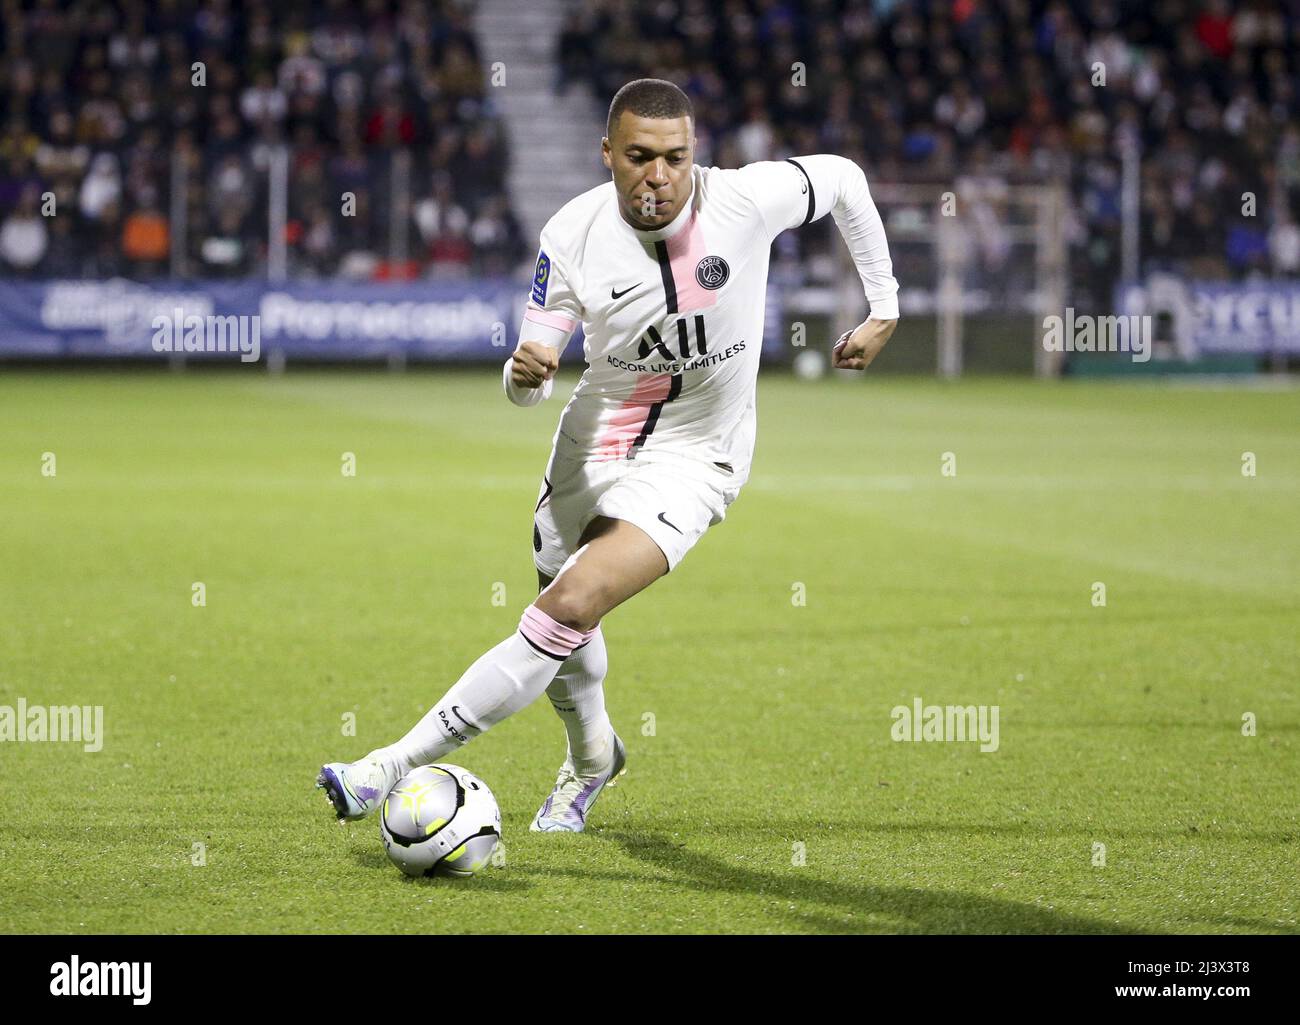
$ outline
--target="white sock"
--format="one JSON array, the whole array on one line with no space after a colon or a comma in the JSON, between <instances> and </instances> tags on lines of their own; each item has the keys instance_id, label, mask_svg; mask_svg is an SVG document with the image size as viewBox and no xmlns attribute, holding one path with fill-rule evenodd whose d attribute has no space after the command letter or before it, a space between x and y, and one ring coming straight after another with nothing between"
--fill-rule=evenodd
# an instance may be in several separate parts
<instances>
[{"instance_id":1,"label":"white sock","mask_svg":"<svg viewBox=\"0 0 1300 1025\"><path fill-rule=\"evenodd\" d=\"M573 652L563 664L546 692L556 712L564 723L575 768L581 774L590 774L607 768L612 752L611 734L612 728L605 707L603 684L608 668L607 653L602 631L597 625L588 642Z\"/></svg>"},{"instance_id":2,"label":"white sock","mask_svg":"<svg viewBox=\"0 0 1300 1025\"><path fill-rule=\"evenodd\" d=\"M532 703L548 686L571 653L588 635L559 623L531 604L522 615L519 630L479 657L443 697L400 741L370 753L370 757L386 761L404 774L417 766L439 761L481 733Z\"/></svg>"}]
</instances>

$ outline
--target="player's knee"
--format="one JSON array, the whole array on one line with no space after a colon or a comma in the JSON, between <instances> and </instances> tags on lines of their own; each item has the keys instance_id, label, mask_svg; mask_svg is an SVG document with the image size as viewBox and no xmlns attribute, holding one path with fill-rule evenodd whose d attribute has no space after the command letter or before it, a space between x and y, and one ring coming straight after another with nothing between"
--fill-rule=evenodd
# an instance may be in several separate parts
<instances>
[{"instance_id":1,"label":"player's knee","mask_svg":"<svg viewBox=\"0 0 1300 1025\"><path fill-rule=\"evenodd\" d=\"M583 632L591 629L598 623L603 611L599 606L599 596L585 588L560 581L549 588L537 601L537 606L557 622L571 629Z\"/></svg>"}]
</instances>

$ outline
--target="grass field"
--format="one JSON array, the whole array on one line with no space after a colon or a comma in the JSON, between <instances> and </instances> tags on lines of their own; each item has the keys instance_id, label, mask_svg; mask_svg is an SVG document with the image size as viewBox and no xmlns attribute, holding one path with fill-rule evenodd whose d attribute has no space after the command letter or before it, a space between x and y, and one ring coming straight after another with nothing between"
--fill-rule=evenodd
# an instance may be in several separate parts
<instances>
[{"instance_id":1,"label":"grass field","mask_svg":"<svg viewBox=\"0 0 1300 1025\"><path fill-rule=\"evenodd\" d=\"M338 828L312 781L322 760L353 758L400 735L480 653L511 632L535 591L530 517L561 402L518 410L499 394L499 373L287 374L0 372L0 705L103 705L105 738L97 754L71 743L0 743L0 932L1298 932L1300 808L1300 390L893 379L761 380L756 468L741 497L673 574L607 617L610 715L629 745L629 774L598 803L584 836L529 834L526 829L564 754L563 729L544 700L467 747L458 759L491 784L503 808L507 864L469 881L406 881L386 862L374 823ZM892 742L892 707L924 703L999 706L1000 744ZM342 453L356 453L356 477L341 474ZM940 474L942 453L955 454L957 476ZM1256 453L1257 476L1242 476L1245 451ZM193 583L206 585L206 607L191 604ZM41 475L44 452L54 452L56 476Z\"/></svg>"}]
</instances>

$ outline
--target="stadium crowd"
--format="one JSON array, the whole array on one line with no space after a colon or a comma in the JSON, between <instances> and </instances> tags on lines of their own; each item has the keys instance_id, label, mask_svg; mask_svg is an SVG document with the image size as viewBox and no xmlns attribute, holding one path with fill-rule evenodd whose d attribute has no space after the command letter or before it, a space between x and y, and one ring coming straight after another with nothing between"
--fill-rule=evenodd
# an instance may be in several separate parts
<instances>
[{"instance_id":1,"label":"stadium crowd","mask_svg":"<svg viewBox=\"0 0 1300 1025\"><path fill-rule=\"evenodd\" d=\"M1204 0L667 0L639 5L595 0L574 5L559 44L557 90L584 87L605 98L631 77L668 77L695 100L700 162L724 167L801 153L836 152L859 161L873 180L952 183L998 187L998 183L1064 180L1069 184L1068 234L1073 291L1106 303L1121 267L1121 152L1127 144L1141 148L1141 266L1214 278L1300 274L1300 2ZM995 272L1006 248L982 245L983 266Z\"/></svg>"},{"instance_id":2,"label":"stadium crowd","mask_svg":"<svg viewBox=\"0 0 1300 1025\"><path fill-rule=\"evenodd\" d=\"M287 271L291 277L342 275L358 278L501 272L512 267L525 247L506 195L504 132L485 101L483 75L466 5L447 0L242 0L1 0L0 5L0 267L6 275L159 277L172 273L172 244L180 245L180 272L194 277L234 277L265 272L268 246L268 165L279 146L288 143ZM394 154L409 150L407 262L388 260ZM183 232L173 214L173 171L185 180ZM53 193L55 216L43 216L46 193ZM343 193L356 197L345 211Z\"/></svg>"},{"instance_id":3,"label":"stadium crowd","mask_svg":"<svg viewBox=\"0 0 1300 1025\"><path fill-rule=\"evenodd\" d=\"M836 152L860 161L873 180L979 184L986 194L1008 183L1065 180L1070 198L1066 228L1074 290L1105 302L1121 269L1121 154L1128 145L1140 152L1142 269L1173 269L1205 278L1300 274L1300 0L942 0L658 0L652 3L590 0L573 5L559 42L556 89L587 88L602 104L629 78L651 75L676 80L696 101L700 162L728 166L803 152ZM0 0L0 271L8 275L153 277L171 274L175 245L185 275L215 277L265 273L269 163L278 146L289 145L288 274L371 278L507 272L529 251L507 197L505 133L489 102L467 2L451 0ZM407 262L388 260L393 196L409 196ZM993 223L980 256L987 271L1008 257ZM171 182L179 170L185 180L183 234L174 212ZM810 248L833 243L825 222L802 243ZM406 151L405 188L394 189L393 160ZM59 216L43 216L46 193L53 193ZM346 214L339 197L356 196Z\"/></svg>"}]
</instances>

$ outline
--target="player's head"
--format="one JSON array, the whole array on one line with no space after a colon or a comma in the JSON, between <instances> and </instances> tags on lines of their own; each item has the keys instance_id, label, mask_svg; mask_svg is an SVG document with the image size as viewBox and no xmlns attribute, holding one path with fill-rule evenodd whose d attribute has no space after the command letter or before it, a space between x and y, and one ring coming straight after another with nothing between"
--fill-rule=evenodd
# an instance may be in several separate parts
<instances>
[{"instance_id":1,"label":"player's head","mask_svg":"<svg viewBox=\"0 0 1300 1025\"><path fill-rule=\"evenodd\" d=\"M669 224L690 197L695 138L692 101L672 82L658 79L638 79L623 86L615 95L609 109L606 136L602 141L602 158L605 166L611 170L623 218L635 227L650 230Z\"/></svg>"}]
</instances>

